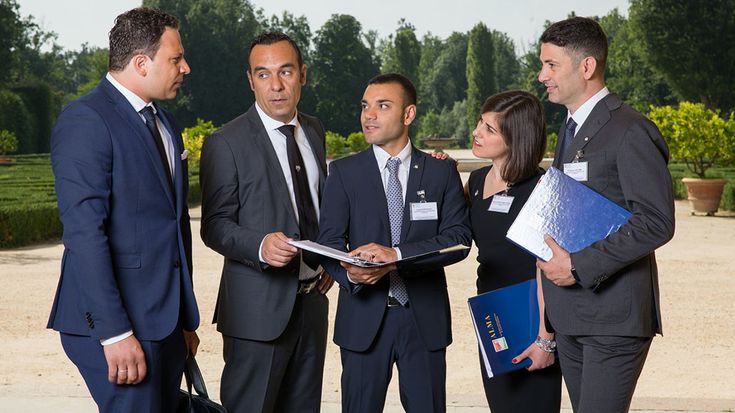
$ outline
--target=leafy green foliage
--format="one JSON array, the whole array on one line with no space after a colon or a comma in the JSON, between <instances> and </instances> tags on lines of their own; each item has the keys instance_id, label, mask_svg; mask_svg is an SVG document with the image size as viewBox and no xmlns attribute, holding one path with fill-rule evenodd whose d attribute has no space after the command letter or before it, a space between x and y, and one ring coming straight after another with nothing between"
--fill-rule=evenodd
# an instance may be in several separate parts
<instances>
[{"instance_id":1,"label":"leafy green foliage","mask_svg":"<svg viewBox=\"0 0 735 413\"><path fill-rule=\"evenodd\" d=\"M211 121L205 121L199 118L198 117L196 124L190 128L185 128L182 134L185 149L189 151L189 165L193 164L198 165L200 160L202 146L205 139L213 133L217 129Z\"/></svg>"},{"instance_id":2,"label":"leafy green foliage","mask_svg":"<svg viewBox=\"0 0 735 413\"><path fill-rule=\"evenodd\" d=\"M486 98L497 92L497 85L495 71L496 60L492 34L484 24L478 23L470 32L468 41L467 58L467 80L468 84L467 93L467 123L469 127L474 127L477 121L483 103ZM460 142L460 147L469 147L470 141L463 138Z\"/></svg>"},{"instance_id":3,"label":"leafy green foliage","mask_svg":"<svg viewBox=\"0 0 735 413\"><path fill-rule=\"evenodd\" d=\"M732 113L728 119L723 119L720 115L719 110L709 110L702 103L681 102L677 109L670 106L652 107L649 116L659 129L668 144L672 159L684 162L692 173L703 179L707 170L717 164L729 165L735 162L735 119Z\"/></svg>"},{"instance_id":4,"label":"leafy green foliage","mask_svg":"<svg viewBox=\"0 0 735 413\"><path fill-rule=\"evenodd\" d=\"M325 136L326 142L326 153L328 157L337 158L345 154L347 150L346 149L346 141L345 137L337 133L331 131L327 131Z\"/></svg>"},{"instance_id":5,"label":"leafy green foliage","mask_svg":"<svg viewBox=\"0 0 735 413\"><path fill-rule=\"evenodd\" d=\"M364 132L352 132L347 136L346 141L347 145L353 153L357 153L366 149L370 146L365 139Z\"/></svg>"},{"instance_id":6,"label":"leafy green foliage","mask_svg":"<svg viewBox=\"0 0 735 413\"><path fill-rule=\"evenodd\" d=\"M656 70L664 75L668 83L685 100L702 102L709 108L719 108L727 112L735 109L735 80L731 68L735 67L735 0L686 1L682 0L632 0L629 10L630 20L634 27L636 35L641 38L645 52L644 56Z\"/></svg>"},{"instance_id":7,"label":"leafy green foliage","mask_svg":"<svg viewBox=\"0 0 735 413\"><path fill-rule=\"evenodd\" d=\"M17 149L17 145L18 143L15 134L9 131L5 130L0 130L0 155L4 155L15 152Z\"/></svg>"}]
</instances>

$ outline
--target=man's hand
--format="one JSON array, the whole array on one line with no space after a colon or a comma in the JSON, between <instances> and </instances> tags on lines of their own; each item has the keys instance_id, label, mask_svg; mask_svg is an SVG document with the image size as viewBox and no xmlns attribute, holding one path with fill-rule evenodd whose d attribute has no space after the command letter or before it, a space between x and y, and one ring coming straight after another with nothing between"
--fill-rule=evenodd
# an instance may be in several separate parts
<instances>
[{"instance_id":1,"label":"man's hand","mask_svg":"<svg viewBox=\"0 0 735 413\"><path fill-rule=\"evenodd\" d=\"M139 342L135 336L132 335L120 341L103 347L104 353L108 366L108 380L110 383L125 384L138 384L146 377L147 369L144 353Z\"/></svg>"},{"instance_id":2,"label":"man's hand","mask_svg":"<svg viewBox=\"0 0 735 413\"><path fill-rule=\"evenodd\" d=\"M351 256L357 256L365 260L378 263L389 262L395 262L398 258L396 250L393 248L388 247L375 243L369 243L353 250L348 254Z\"/></svg>"},{"instance_id":3,"label":"man's hand","mask_svg":"<svg viewBox=\"0 0 735 413\"><path fill-rule=\"evenodd\" d=\"M523 352L512 360L513 364L517 364L526 358L530 358L532 362L531 366L527 367L528 372L529 371L539 370L550 366L554 363L555 359L554 353L546 352L539 347L535 343L531 343Z\"/></svg>"},{"instance_id":4,"label":"man's hand","mask_svg":"<svg viewBox=\"0 0 735 413\"><path fill-rule=\"evenodd\" d=\"M551 236L545 234L544 239L551 250L553 255L551 259L547 262L537 259L537 266L552 283L560 287L567 287L575 284L576 282L571 272L572 265L570 255L566 250L559 246Z\"/></svg>"},{"instance_id":5,"label":"man's hand","mask_svg":"<svg viewBox=\"0 0 735 413\"><path fill-rule=\"evenodd\" d=\"M283 232L269 233L263 240L261 253L266 264L275 267L284 267L295 257L299 249L287 243L290 239Z\"/></svg>"},{"instance_id":6,"label":"man's hand","mask_svg":"<svg viewBox=\"0 0 735 413\"><path fill-rule=\"evenodd\" d=\"M188 355L190 354L192 357L196 355L197 351L200 341L196 332L192 331L183 330L183 335Z\"/></svg>"},{"instance_id":7,"label":"man's hand","mask_svg":"<svg viewBox=\"0 0 735 413\"><path fill-rule=\"evenodd\" d=\"M396 264L390 264L383 266L366 268L352 265L345 262L340 262L341 266L346 269L349 279L356 284L374 284L380 280L384 275L396 269Z\"/></svg>"},{"instance_id":8,"label":"man's hand","mask_svg":"<svg viewBox=\"0 0 735 413\"><path fill-rule=\"evenodd\" d=\"M326 294L330 290L334 283L334 279L325 271L323 271L320 279L317 284L318 291L322 294Z\"/></svg>"}]
</instances>

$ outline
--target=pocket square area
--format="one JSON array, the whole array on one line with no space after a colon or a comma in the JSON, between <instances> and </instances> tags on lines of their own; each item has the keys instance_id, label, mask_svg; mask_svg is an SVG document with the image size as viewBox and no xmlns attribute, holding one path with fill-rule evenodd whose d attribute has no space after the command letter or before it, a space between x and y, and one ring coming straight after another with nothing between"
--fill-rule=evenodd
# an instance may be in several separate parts
<instances>
[{"instance_id":1,"label":"pocket square area","mask_svg":"<svg viewBox=\"0 0 735 413\"><path fill-rule=\"evenodd\" d=\"M187 160L189 155L189 151L185 149L181 154L180 157L181 160Z\"/></svg>"}]
</instances>

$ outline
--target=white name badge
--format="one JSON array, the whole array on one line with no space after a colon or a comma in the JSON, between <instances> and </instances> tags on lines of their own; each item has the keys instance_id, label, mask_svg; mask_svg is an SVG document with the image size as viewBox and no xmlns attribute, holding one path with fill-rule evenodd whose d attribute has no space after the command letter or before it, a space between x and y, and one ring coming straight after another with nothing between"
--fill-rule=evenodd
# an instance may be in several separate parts
<instances>
[{"instance_id":1,"label":"white name badge","mask_svg":"<svg viewBox=\"0 0 735 413\"><path fill-rule=\"evenodd\" d=\"M564 173L577 181L582 182L586 182L588 179L588 162L575 162L571 163L564 163L563 168Z\"/></svg>"},{"instance_id":2,"label":"white name badge","mask_svg":"<svg viewBox=\"0 0 735 413\"><path fill-rule=\"evenodd\" d=\"M436 202L415 202L410 204L411 208L410 217L411 221L432 220L438 220L438 211Z\"/></svg>"},{"instance_id":3,"label":"white name badge","mask_svg":"<svg viewBox=\"0 0 735 413\"><path fill-rule=\"evenodd\" d=\"M514 200L514 196L500 195L499 194L494 196L488 209L488 211L495 212L504 213L508 213Z\"/></svg>"}]
</instances>

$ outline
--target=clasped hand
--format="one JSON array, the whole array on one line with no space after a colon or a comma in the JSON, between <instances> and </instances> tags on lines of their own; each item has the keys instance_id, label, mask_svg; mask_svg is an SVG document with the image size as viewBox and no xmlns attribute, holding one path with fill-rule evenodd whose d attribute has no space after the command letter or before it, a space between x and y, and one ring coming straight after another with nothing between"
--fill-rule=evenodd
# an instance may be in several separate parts
<instances>
[{"instance_id":1,"label":"clasped hand","mask_svg":"<svg viewBox=\"0 0 735 413\"><path fill-rule=\"evenodd\" d=\"M537 267L543 272L544 276L554 284L560 287L567 287L575 284L576 282L571 272L572 264L570 254L565 250L549 235L545 235L544 240L551 250L553 255L551 259L547 262L537 259Z\"/></svg>"}]
</instances>

